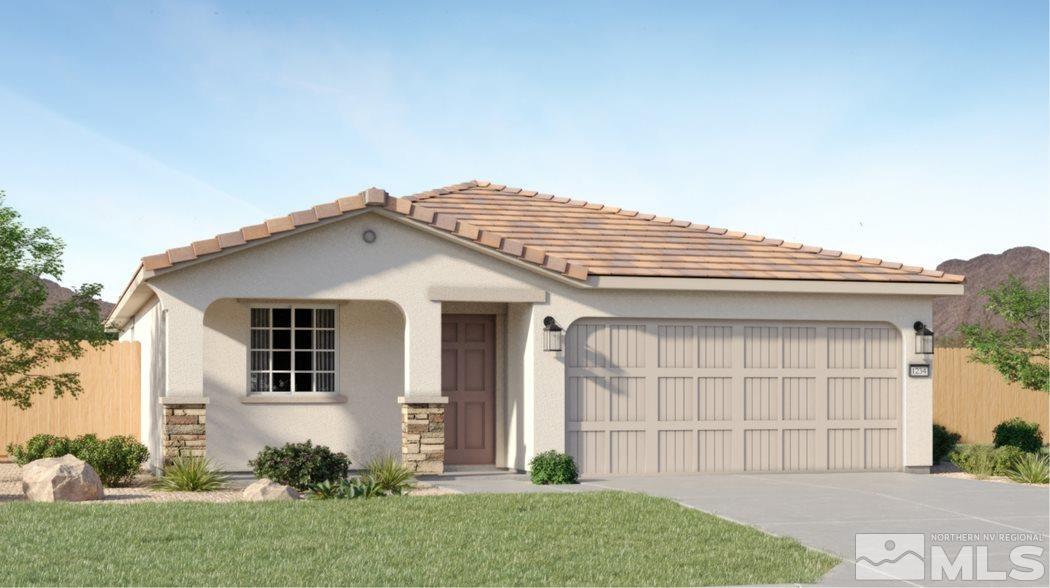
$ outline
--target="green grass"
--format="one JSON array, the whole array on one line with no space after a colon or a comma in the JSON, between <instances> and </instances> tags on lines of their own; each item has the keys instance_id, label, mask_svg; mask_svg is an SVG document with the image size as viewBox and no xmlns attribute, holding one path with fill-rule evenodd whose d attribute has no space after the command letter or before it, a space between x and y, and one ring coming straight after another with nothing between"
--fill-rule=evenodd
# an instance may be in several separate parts
<instances>
[{"instance_id":1,"label":"green grass","mask_svg":"<svg viewBox=\"0 0 1050 588\"><path fill-rule=\"evenodd\" d=\"M112 505L11 503L0 506L0 527L4 533L4 563L0 568L0 585L678 585L812 583L838 563L834 557L808 549L793 540L775 537L668 501L637 494L598 492L573 494L463 495L428 497L391 497L366 500L215 504L187 503Z\"/></svg>"}]
</instances>

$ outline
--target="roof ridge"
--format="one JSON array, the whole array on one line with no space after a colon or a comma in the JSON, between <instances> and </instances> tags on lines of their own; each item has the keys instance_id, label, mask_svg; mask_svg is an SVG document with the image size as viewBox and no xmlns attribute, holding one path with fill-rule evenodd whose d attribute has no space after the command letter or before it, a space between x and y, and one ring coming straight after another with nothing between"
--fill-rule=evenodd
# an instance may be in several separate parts
<instances>
[{"instance_id":1,"label":"roof ridge","mask_svg":"<svg viewBox=\"0 0 1050 588\"><path fill-rule=\"evenodd\" d=\"M887 261L880 258L869 258L858 254L826 249L822 247L786 241L755 234L715 227L704 224L625 209L619 207L589 202L495 183L485 180L477 179L413 195L411 198L421 200L455 192L460 192L472 188L482 188L502 193L542 199L573 207L584 208L598 212L639 219L696 231L749 241L774 247L892 269L907 273L951 280L962 281L963 275L949 274L941 270L906 265L900 262Z\"/></svg>"},{"instance_id":2,"label":"roof ridge","mask_svg":"<svg viewBox=\"0 0 1050 588\"><path fill-rule=\"evenodd\" d=\"M272 218L258 224L245 226L236 231L221 234L183 246L169 249L163 253L142 257L142 267L147 270L160 270L228 249L242 246L252 241L269 238L276 234L295 230L302 227L371 207L380 208L480 245L544 269L579 280L586 280L590 271L584 266L550 254L542 248L509 238L497 232L481 228L446 213L439 213L416 204L417 196L444 194L476 186L475 182L466 182L402 198L392 196L384 190L375 187L303 210Z\"/></svg>"}]
</instances>

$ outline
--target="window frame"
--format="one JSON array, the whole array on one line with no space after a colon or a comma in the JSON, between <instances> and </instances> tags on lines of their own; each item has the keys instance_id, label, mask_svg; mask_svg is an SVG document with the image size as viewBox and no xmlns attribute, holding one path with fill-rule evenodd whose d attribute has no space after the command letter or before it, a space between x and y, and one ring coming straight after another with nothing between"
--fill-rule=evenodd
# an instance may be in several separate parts
<instances>
[{"instance_id":1,"label":"window frame","mask_svg":"<svg viewBox=\"0 0 1050 588\"><path fill-rule=\"evenodd\" d=\"M278 303L256 302L248 305L248 328L246 350L246 375L245 385L246 395L250 397L306 398L313 397L340 397L340 348L339 305L320 303ZM333 332L333 370L316 370L316 354L315 352L311 370L298 372L312 374L312 391L295 391L295 363L296 359L295 336L295 310L333 310L333 325L331 329L323 328ZM291 311L291 321L288 329L290 333L290 363L288 372L290 376L290 391L273 391L273 332L274 328L272 310L287 309ZM252 331L257 329L252 324L252 312L256 309L270 310L269 323L265 330L269 335L269 343L265 351L270 354L268 370L252 370L252 363ZM269 375L269 391L252 391L252 373L265 373ZM317 373L333 373L333 389L329 391L317 391ZM319 330L316 326L316 314L314 314L314 325L309 328L315 344L311 351L316 352L316 335ZM277 373L285 373L282 369Z\"/></svg>"}]
</instances>

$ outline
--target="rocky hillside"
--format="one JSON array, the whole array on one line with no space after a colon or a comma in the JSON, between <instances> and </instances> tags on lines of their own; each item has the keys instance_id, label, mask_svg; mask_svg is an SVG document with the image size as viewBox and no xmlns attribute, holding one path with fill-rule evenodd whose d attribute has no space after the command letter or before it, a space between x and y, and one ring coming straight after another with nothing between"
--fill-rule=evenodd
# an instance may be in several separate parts
<instances>
[{"instance_id":1,"label":"rocky hillside","mask_svg":"<svg viewBox=\"0 0 1050 588\"><path fill-rule=\"evenodd\" d=\"M40 278L47 290L47 304L53 304L65 300L71 297L72 291L51 280ZM108 317L115 305L112 303L104 301L99 301L100 316L104 319Z\"/></svg>"},{"instance_id":2,"label":"rocky hillside","mask_svg":"<svg viewBox=\"0 0 1050 588\"><path fill-rule=\"evenodd\" d=\"M934 329L940 341L948 343L957 338L956 330L961 324L990 322L996 325L998 319L988 314L983 307L987 300L979 293L985 289L994 287L1014 275L1030 286L1047 285L1050 274L1050 253L1039 248L1026 246L1009 249L999 254L984 254L968 260L950 259L938 265L937 269L954 274L966 275L965 296L935 298L933 307L934 315Z\"/></svg>"}]
</instances>

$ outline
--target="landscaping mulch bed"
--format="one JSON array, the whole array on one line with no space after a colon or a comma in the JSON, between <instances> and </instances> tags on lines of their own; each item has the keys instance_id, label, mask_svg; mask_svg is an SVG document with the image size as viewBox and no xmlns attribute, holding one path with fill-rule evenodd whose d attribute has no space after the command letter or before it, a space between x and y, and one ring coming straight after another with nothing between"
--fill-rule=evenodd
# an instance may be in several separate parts
<instances>
[{"instance_id":1,"label":"landscaping mulch bed","mask_svg":"<svg viewBox=\"0 0 1050 588\"><path fill-rule=\"evenodd\" d=\"M251 479L234 480L228 489L210 492L170 492L154 490L150 486L154 478L145 473L136 478L135 482L128 486L105 488L105 497L102 502L106 504L119 504L181 502L195 502L224 503L242 501L241 493L244 487L252 481ZM0 502L25 501L21 484L21 469L17 464L9 462L0 462ZM455 491L427 484L421 484L410 493L421 495L436 495L457 493Z\"/></svg>"}]
</instances>

